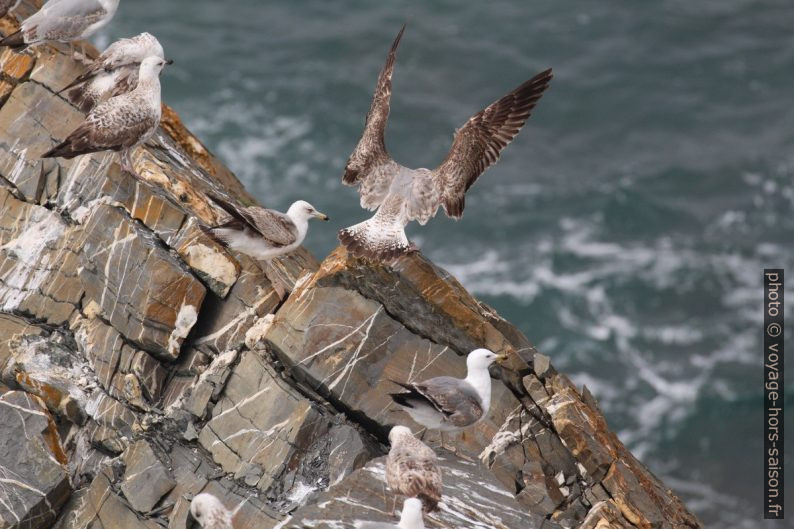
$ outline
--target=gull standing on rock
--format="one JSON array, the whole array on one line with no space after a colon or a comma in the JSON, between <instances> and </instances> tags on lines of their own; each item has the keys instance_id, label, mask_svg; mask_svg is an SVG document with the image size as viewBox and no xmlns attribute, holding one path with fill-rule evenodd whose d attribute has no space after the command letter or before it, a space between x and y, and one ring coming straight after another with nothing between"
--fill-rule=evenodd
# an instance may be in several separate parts
<instances>
[{"instance_id":1,"label":"gull standing on rock","mask_svg":"<svg viewBox=\"0 0 794 529\"><path fill-rule=\"evenodd\" d=\"M21 0L0 0L0 17L3 17L18 6Z\"/></svg>"},{"instance_id":2,"label":"gull standing on rock","mask_svg":"<svg viewBox=\"0 0 794 529\"><path fill-rule=\"evenodd\" d=\"M84 154L108 150L121 151L121 169L135 176L138 176L132 164L131 155L135 148L144 143L152 136L159 126L161 115L161 91L159 77L162 68L171 62L158 57L148 57L142 61L139 71L139 81L137 87L131 92L114 97L100 104L90 112L85 121L60 144L44 154L42 158L57 157L72 158Z\"/></svg>"},{"instance_id":3,"label":"gull standing on rock","mask_svg":"<svg viewBox=\"0 0 794 529\"><path fill-rule=\"evenodd\" d=\"M531 112L549 85L552 75L551 69L542 72L519 86L469 119L455 134L452 146L444 161L435 169L410 169L395 162L387 152L384 135L390 109L391 83L397 49L405 28L403 27L394 42L378 79L373 100L368 113L363 134L347 163L343 177L343 184L358 187L361 207L378 212L369 220L339 231L339 238L352 254L379 260L389 260L414 250L403 231L408 222L415 220L424 225L433 217L441 205L449 217L457 219L463 215L465 193L486 169L498 161L501 152L514 138L530 116Z\"/></svg>"},{"instance_id":4,"label":"gull standing on rock","mask_svg":"<svg viewBox=\"0 0 794 529\"><path fill-rule=\"evenodd\" d=\"M86 38L107 24L114 16L119 4L119 0L49 0L41 9L23 22L20 30L0 40L0 46L21 47L45 41L55 41L67 43Z\"/></svg>"},{"instance_id":5,"label":"gull standing on rock","mask_svg":"<svg viewBox=\"0 0 794 529\"><path fill-rule=\"evenodd\" d=\"M69 91L67 95L69 100L86 113L108 97L114 97L131 91L137 86L140 64L147 56L165 58L163 47L153 35L145 32L131 38L120 39L112 44L97 58L88 66L87 70L59 92Z\"/></svg>"},{"instance_id":6,"label":"gull standing on rock","mask_svg":"<svg viewBox=\"0 0 794 529\"><path fill-rule=\"evenodd\" d=\"M491 380L488 367L493 363L506 360L506 355L499 355L487 349L476 349L467 356L467 375L464 380L446 376L435 377L418 383L396 383L408 391L389 395L392 399L408 413L414 421L428 428L441 431L443 444L443 432L460 431L481 421L489 412L491 397Z\"/></svg>"},{"instance_id":7,"label":"gull standing on rock","mask_svg":"<svg viewBox=\"0 0 794 529\"><path fill-rule=\"evenodd\" d=\"M318 211L309 203L301 200L293 203L285 214L274 210L257 207L238 207L225 200L215 196L208 196L231 217L218 226L202 228L227 247L248 255L254 258L267 261L275 257L289 253L298 248L305 238L308 228L308 221L312 218L318 218L327 221L330 217Z\"/></svg>"},{"instance_id":8,"label":"gull standing on rock","mask_svg":"<svg viewBox=\"0 0 794 529\"><path fill-rule=\"evenodd\" d=\"M414 436L410 429L404 426L394 426L389 433L389 439L391 446L385 465L386 481L393 493L421 499L424 512L431 512L436 510L442 494L442 477L435 452L421 441Z\"/></svg>"},{"instance_id":9,"label":"gull standing on rock","mask_svg":"<svg viewBox=\"0 0 794 529\"><path fill-rule=\"evenodd\" d=\"M358 529L425 529L422 512L422 502L416 498L407 498L404 503L399 524L393 524L381 522L365 522L357 521L354 526Z\"/></svg>"},{"instance_id":10,"label":"gull standing on rock","mask_svg":"<svg viewBox=\"0 0 794 529\"><path fill-rule=\"evenodd\" d=\"M191 502L190 508L186 523L186 529L192 529L196 527L196 524L203 529L233 529L232 522L233 515L229 510L224 507L220 500L213 495L208 493L202 493L195 496Z\"/></svg>"}]
</instances>

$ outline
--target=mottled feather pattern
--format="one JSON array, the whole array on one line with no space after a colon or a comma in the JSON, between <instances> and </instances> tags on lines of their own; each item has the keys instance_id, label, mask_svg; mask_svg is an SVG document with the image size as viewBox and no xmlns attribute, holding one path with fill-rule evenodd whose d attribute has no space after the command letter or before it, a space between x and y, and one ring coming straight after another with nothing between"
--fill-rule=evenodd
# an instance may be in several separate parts
<instances>
[{"instance_id":1,"label":"mottled feather pattern","mask_svg":"<svg viewBox=\"0 0 794 529\"><path fill-rule=\"evenodd\" d=\"M464 207L464 194L485 170L498 161L501 151L514 139L529 117L533 109L549 85L553 72L549 69L535 76L470 118L465 125L458 130L448 155L439 167L434 171L444 188L443 203L447 215L454 218L461 218Z\"/></svg>"},{"instance_id":2,"label":"mottled feather pattern","mask_svg":"<svg viewBox=\"0 0 794 529\"><path fill-rule=\"evenodd\" d=\"M89 114L84 123L80 126L63 142L47 153L42 157L51 157L58 156L70 158L83 154L107 150L117 150L127 149L143 143L153 135L159 125L161 114L159 82L155 81L150 88L152 93L146 90L137 90L111 99L99 105ZM154 97L159 104L151 104Z\"/></svg>"},{"instance_id":3,"label":"mottled feather pattern","mask_svg":"<svg viewBox=\"0 0 794 529\"><path fill-rule=\"evenodd\" d=\"M112 44L98 57L91 64L83 73L62 89L59 93L77 87L82 88L87 94L82 94L79 88L68 93L71 101L82 108L94 106L99 102L107 97L113 97L130 91L136 87L140 64L143 59L150 56L164 57L164 51L158 40L152 35L148 33L142 33L134 37L118 40Z\"/></svg>"},{"instance_id":4,"label":"mottled feather pattern","mask_svg":"<svg viewBox=\"0 0 794 529\"><path fill-rule=\"evenodd\" d=\"M406 253L410 250L410 245L403 230L406 204L402 197L394 195L388 195L387 199L381 205L375 215L366 221L339 231L338 236L341 241L353 255L384 261L388 261Z\"/></svg>"},{"instance_id":5,"label":"mottled feather pattern","mask_svg":"<svg viewBox=\"0 0 794 529\"><path fill-rule=\"evenodd\" d=\"M404 31L404 25L393 43L379 77L363 133L346 166L342 181L348 185L358 185L361 206L369 210L380 208L371 219L340 231L339 239L353 255L379 260L392 259L413 249L404 232L404 225L413 220L425 225L442 205L447 215L453 218L461 218L465 205L465 194L482 172L498 161L501 151L510 143L529 117L532 110L548 86L552 76L551 70L542 72L473 116L456 134L451 148L444 161L436 170L405 168L390 158L385 145L384 136L390 108L391 84L397 49Z\"/></svg>"},{"instance_id":6,"label":"mottled feather pattern","mask_svg":"<svg viewBox=\"0 0 794 529\"><path fill-rule=\"evenodd\" d=\"M369 210L373 210L379 207L383 202L388 194L392 182L395 176L400 170L400 166L394 161L390 159L383 163L380 163L374 167L366 178L362 179L359 183L360 203L362 208Z\"/></svg>"},{"instance_id":7,"label":"mottled feather pattern","mask_svg":"<svg viewBox=\"0 0 794 529\"><path fill-rule=\"evenodd\" d=\"M343 182L347 185L353 185L376 174L382 178L386 173L377 170L380 166L391 163L391 159L385 146L385 129L390 110L391 84L397 49L405 29L404 25L394 40L385 63L379 75L370 109L367 115L364 131L360 140L347 163L343 177Z\"/></svg>"},{"instance_id":8,"label":"mottled feather pattern","mask_svg":"<svg viewBox=\"0 0 794 529\"><path fill-rule=\"evenodd\" d=\"M83 112L88 112L101 103L110 98L130 92L137 86L138 78L138 67L133 65L118 68L109 73L103 72L94 77L87 82L73 88L67 92L67 98Z\"/></svg>"},{"instance_id":9,"label":"mottled feather pattern","mask_svg":"<svg viewBox=\"0 0 794 529\"><path fill-rule=\"evenodd\" d=\"M421 499L424 512L431 512L437 509L442 496L442 476L435 452L411 434L404 434L397 437L393 442L386 461L385 469L387 484L393 492L409 497L415 497Z\"/></svg>"},{"instance_id":10,"label":"mottled feather pattern","mask_svg":"<svg viewBox=\"0 0 794 529\"><path fill-rule=\"evenodd\" d=\"M93 13L87 15L64 17L57 26L47 26L43 24L39 26L33 38L26 33L26 41L30 42L44 40L67 41L76 39L81 37L84 31L94 24L102 20L108 14L103 8Z\"/></svg>"}]
</instances>

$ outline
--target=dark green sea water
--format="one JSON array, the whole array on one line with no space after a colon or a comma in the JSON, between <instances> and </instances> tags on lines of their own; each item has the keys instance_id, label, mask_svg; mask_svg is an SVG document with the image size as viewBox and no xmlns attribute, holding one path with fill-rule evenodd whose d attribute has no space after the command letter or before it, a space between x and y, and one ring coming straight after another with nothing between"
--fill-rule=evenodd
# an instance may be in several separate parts
<instances>
[{"instance_id":1,"label":"dark green sea water","mask_svg":"<svg viewBox=\"0 0 794 529\"><path fill-rule=\"evenodd\" d=\"M530 121L498 165L485 174L467 196L466 216L458 223L439 217L425 227L409 226L409 234L430 258L448 268L473 292L519 326L558 367L592 390L621 439L690 505L709 528L767 528L761 521L761 404L762 268L786 267L794 286L794 7L790 0L528 1L464 2L123 0L116 19L96 40L101 44L145 30L155 33L176 63L164 76L164 97L208 146L227 163L265 205L284 209L296 198L306 198L333 217L332 225L313 225L307 244L319 258L336 245L335 229L365 219L354 190L341 186L341 171L360 134L377 74L392 39L404 21L409 23L398 57L387 142L393 157L407 165L433 167L445 156L453 131L474 112L542 69L553 66L556 78ZM789 443L789 491L794 491L793 444ZM790 375L786 398L791 412L794 394ZM789 510L794 509L794 494L788 493Z\"/></svg>"}]
</instances>

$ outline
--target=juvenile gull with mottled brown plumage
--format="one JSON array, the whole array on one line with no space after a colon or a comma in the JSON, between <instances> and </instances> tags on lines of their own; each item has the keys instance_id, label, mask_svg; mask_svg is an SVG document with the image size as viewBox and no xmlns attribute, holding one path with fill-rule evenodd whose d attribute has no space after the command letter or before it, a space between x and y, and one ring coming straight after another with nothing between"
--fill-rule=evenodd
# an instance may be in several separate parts
<instances>
[{"instance_id":1,"label":"juvenile gull with mottled brown plumage","mask_svg":"<svg viewBox=\"0 0 794 529\"><path fill-rule=\"evenodd\" d=\"M59 92L68 91L67 96L71 102L78 106L82 111L87 112L106 99L126 93L134 89L138 83L138 76L141 62L148 57L165 57L163 48L159 41L151 34L145 32L130 38L120 39L112 44L97 58L88 66L87 70Z\"/></svg>"},{"instance_id":2,"label":"juvenile gull with mottled brown plumage","mask_svg":"<svg viewBox=\"0 0 794 529\"><path fill-rule=\"evenodd\" d=\"M465 193L486 169L498 161L501 151L512 141L529 117L532 110L549 85L552 75L550 69L535 76L473 116L456 132L452 146L444 161L435 169L410 169L399 164L390 157L385 146L384 133L390 109L391 82L397 49L405 28L404 26L393 43L385 64L380 73L362 137L348 160L343 177L344 184L358 187L363 208L377 211L373 217L366 221L339 231L339 238L352 254L380 260L387 260L409 252L413 247L407 239L403 229L408 222L415 220L424 225L433 217L441 205L449 217L457 219L463 215Z\"/></svg>"},{"instance_id":3,"label":"juvenile gull with mottled brown plumage","mask_svg":"<svg viewBox=\"0 0 794 529\"><path fill-rule=\"evenodd\" d=\"M442 494L442 477L435 452L421 441L414 436L410 429L404 426L396 426L391 429L389 436L391 447L386 460L385 471L387 482L393 493L421 499L424 512L431 512L436 510Z\"/></svg>"},{"instance_id":4,"label":"juvenile gull with mottled brown plumage","mask_svg":"<svg viewBox=\"0 0 794 529\"><path fill-rule=\"evenodd\" d=\"M46 41L55 41L68 43L88 37L107 24L114 16L119 4L119 0L49 0L41 9L23 22L20 30L0 40L0 46L19 47Z\"/></svg>"},{"instance_id":5,"label":"juvenile gull with mottled brown plumage","mask_svg":"<svg viewBox=\"0 0 794 529\"><path fill-rule=\"evenodd\" d=\"M161 117L161 92L159 75L165 64L170 63L159 57L148 57L142 61L139 71L139 81L137 87L131 92L114 97L102 103L90 112L85 121L60 144L44 154L42 158L55 157L71 158L84 154L108 150L121 152L121 169L137 176L131 160L131 154L135 148L147 141L158 128Z\"/></svg>"}]
</instances>

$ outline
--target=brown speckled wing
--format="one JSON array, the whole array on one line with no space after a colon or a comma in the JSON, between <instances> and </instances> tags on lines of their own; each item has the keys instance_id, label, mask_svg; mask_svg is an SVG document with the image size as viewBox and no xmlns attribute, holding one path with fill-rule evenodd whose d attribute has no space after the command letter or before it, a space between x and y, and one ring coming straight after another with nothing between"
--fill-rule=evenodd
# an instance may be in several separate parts
<instances>
[{"instance_id":1,"label":"brown speckled wing","mask_svg":"<svg viewBox=\"0 0 794 529\"><path fill-rule=\"evenodd\" d=\"M207 195L237 222L225 222L221 227L232 229L242 230L246 228L256 233L271 244L275 248L287 246L295 242L297 235L297 228L288 216L277 211L258 207L239 207L215 195Z\"/></svg>"},{"instance_id":2,"label":"brown speckled wing","mask_svg":"<svg viewBox=\"0 0 794 529\"><path fill-rule=\"evenodd\" d=\"M446 416L448 421L459 427L465 427L478 421L483 416L483 409L474 389L463 381L450 377L438 377L419 383L411 385L438 410Z\"/></svg>"},{"instance_id":3,"label":"brown speckled wing","mask_svg":"<svg viewBox=\"0 0 794 529\"><path fill-rule=\"evenodd\" d=\"M434 172L444 190L443 195L443 205L448 216L458 218L462 216L465 203L464 197L466 192L482 173L489 167L498 161L501 152L514 138L530 116L531 112L549 85L553 72L549 69L535 76L470 118L464 126L457 131L451 148L446 158Z\"/></svg>"},{"instance_id":4,"label":"brown speckled wing","mask_svg":"<svg viewBox=\"0 0 794 529\"><path fill-rule=\"evenodd\" d=\"M379 171L379 166L393 164L385 146L384 133L390 110L390 103L392 75L396 57L396 52L405 29L404 25L394 40L386 61L379 75L370 109L367 115L364 132L358 144L348 160L343 177L343 182L347 185L353 185L373 177L381 178L390 176ZM370 187L379 188L383 186L370 184Z\"/></svg>"},{"instance_id":5,"label":"brown speckled wing","mask_svg":"<svg viewBox=\"0 0 794 529\"><path fill-rule=\"evenodd\" d=\"M422 500L425 512L436 510L442 494L442 476L435 453L421 441L412 437L401 437L391 448L386 463L386 476L389 487L395 492L410 497L416 497Z\"/></svg>"}]
</instances>

